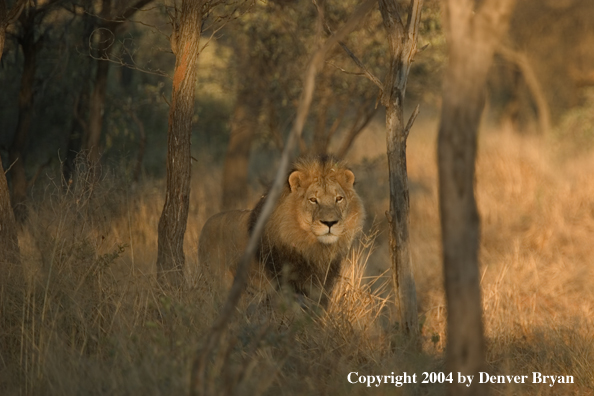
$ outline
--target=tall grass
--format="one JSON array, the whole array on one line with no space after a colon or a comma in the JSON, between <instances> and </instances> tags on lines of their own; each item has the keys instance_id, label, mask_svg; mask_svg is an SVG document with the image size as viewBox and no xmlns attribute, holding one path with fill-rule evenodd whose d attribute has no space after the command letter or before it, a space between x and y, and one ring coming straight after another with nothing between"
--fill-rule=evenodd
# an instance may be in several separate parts
<instances>
[{"instance_id":1,"label":"tall grass","mask_svg":"<svg viewBox=\"0 0 594 396\"><path fill-rule=\"evenodd\" d=\"M114 171L97 180L84 177L84 170L75 184L65 190L57 177L35 193L30 203L30 217L18 233L25 278L0 278L0 395L187 394L192 360L219 308L209 289L198 276L197 243L202 223L218 210L220 170L203 163L194 164L194 180L185 246L189 279L187 290L172 296L162 292L155 281L157 225L163 203L163 181L146 181L133 187ZM594 267L594 248L590 241L594 231L594 156L586 151L576 158L559 157L552 140L502 131L488 131L481 136L476 188L482 221L481 281L490 374L530 375L533 370L549 375L574 375L576 384L550 386L534 384L492 385L496 395L592 394L594 390ZM409 146L409 172L412 184L411 207L411 236L424 348L417 352L396 330L390 275L386 274L388 256L383 212L387 206L384 156L363 165L355 163L360 190L371 217L379 220L379 236L364 240L349 257L327 313L317 318L291 305L286 311L276 310L265 320L247 310L239 310L224 336L226 341L209 365L209 388L216 394L368 394L367 387L348 383L348 372L379 375L443 370L446 308L442 282L434 125L411 135ZM373 390L378 394L400 394L413 388L421 394L443 394L444 386L416 384L398 388L386 385Z\"/></svg>"}]
</instances>

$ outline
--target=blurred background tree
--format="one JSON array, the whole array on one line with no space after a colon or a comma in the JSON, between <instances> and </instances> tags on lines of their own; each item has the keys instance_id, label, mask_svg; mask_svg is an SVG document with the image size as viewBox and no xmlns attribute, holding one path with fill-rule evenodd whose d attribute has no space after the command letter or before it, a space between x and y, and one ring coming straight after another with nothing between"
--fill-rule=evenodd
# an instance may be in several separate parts
<instances>
[{"instance_id":1,"label":"blurred background tree","mask_svg":"<svg viewBox=\"0 0 594 396\"><path fill-rule=\"evenodd\" d=\"M161 178L165 173L167 115L174 61L167 39L171 33L170 14L175 1L133 1L112 3L96 0L44 0L25 7L19 18L6 26L6 42L0 66L0 147L14 209L26 208L26 200L35 190L40 174L61 168L65 185L76 180L73 162L78 153L88 155L91 146L102 150L101 163L120 169L129 179ZM301 88L298 76L315 41L315 6L308 2L272 0L255 4L251 11L216 33L202 51L196 86L197 94L192 137L192 155L224 170L222 196L217 198L223 208L251 206L269 179L295 113L295 105ZM594 4L586 0L547 1L527 0L518 4L504 42L506 48L521 56L528 69L499 50L489 76L488 115L493 122L511 126L519 132L539 130L542 102L534 93L534 80L539 86L550 114L550 129L558 135L556 126L572 112L588 107L586 88L594 84L590 44L594 38ZM333 153L347 158L367 125L383 118L383 109L376 110L377 87L363 77L341 48L333 49L320 75L312 109L300 147L302 153ZM424 2L419 47L429 46L416 56L407 87L408 103L422 103L422 114L434 113L439 106L442 70L446 57L440 2L433 0ZM349 36L345 44L364 61L369 70L382 79L387 50L379 12L369 14L363 27ZM323 2L327 22L332 30L344 19L355 0ZM4 0L9 11L18 1ZM89 140L90 129L101 132ZM534 72L532 81L525 70ZM588 140L587 131L580 135Z\"/></svg>"}]
</instances>

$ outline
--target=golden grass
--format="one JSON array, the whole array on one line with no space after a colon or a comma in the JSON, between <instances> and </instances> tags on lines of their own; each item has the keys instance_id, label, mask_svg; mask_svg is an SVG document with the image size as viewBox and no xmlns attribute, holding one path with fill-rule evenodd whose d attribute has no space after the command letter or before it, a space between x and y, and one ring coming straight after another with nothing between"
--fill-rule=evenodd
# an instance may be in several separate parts
<instances>
[{"instance_id":1,"label":"golden grass","mask_svg":"<svg viewBox=\"0 0 594 396\"><path fill-rule=\"evenodd\" d=\"M191 363L218 308L210 292L197 277L197 243L201 225L218 210L220 171L199 163L195 166L191 205L185 244L190 288L177 296L168 296L157 287L154 274L157 239L157 225L163 202L163 181L149 181L132 188L111 175L97 185L81 183L76 191L66 192L51 184L34 198L30 218L18 235L27 279L0 280L0 395L132 394L187 394ZM533 370L550 375L574 375L575 385L492 385L493 394L516 395L592 394L594 390L594 245L590 243L594 230L594 155L586 152L577 158L560 158L553 139L517 135L507 131L487 131L481 134L476 187L482 222L481 267L485 328L488 341L488 361L491 374L530 375ZM274 315L266 322L246 311L239 311L209 369L209 385L215 394L368 394L365 386L348 384L346 377L350 371L376 375L402 372L441 371L445 338L445 302L442 283L434 124L420 122L409 143L409 171L411 182L411 236L423 337L423 352L416 352L394 329L391 283L380 283L390 276L368 279L369 274L381 274L387 263L386 233L380 220L380 236L353 252L326 316L315 319L299 310ZM382 219L386 206L384 165L382 158L371 165L356 165L358 181L371 218ZM443 394L443 386L409 385L423 394ZM400 394L406 389L385 385L374 390L378 394Z\"/></svg>"}]
</instances>

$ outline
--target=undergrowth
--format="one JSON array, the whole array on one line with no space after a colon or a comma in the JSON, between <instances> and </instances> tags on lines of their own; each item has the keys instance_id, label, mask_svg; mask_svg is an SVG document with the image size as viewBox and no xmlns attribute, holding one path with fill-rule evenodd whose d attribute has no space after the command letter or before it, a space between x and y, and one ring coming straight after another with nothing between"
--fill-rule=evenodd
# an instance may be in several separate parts
<instances>
[{"instance_id":1,"label":"undergrowth","mask_svg":"<svg viewBox=\"0 0 594 396\"><path fill-rule=\"evenodd\" d=\"M29 204L29 217L18 233L24 272L6 270L12 276L0 278L0 395L163 395L188 394L192 365L220 305L197 275L197 240L203 222L218 210L220 170L197 162L185 243L187 272L192 280L185 289L170 293L159 289L155 279L157 224L163 202L163 182L159 180L133 185L104 169L104 176L91 177L82 169L73 185L63 185L58 177L48 179L45 188L36 190ZM494 395L590 395L594 390L594 320L594 299L591 236L594 231L593 183L594 159L591 154L559 161L544 139L503 132L488 132L481 137L477 174L477 194L482 223L481 282L490 375L530 375L533 370L548 375L574 375L575 385L492 384ZM366 385L348 383L347 374L382 375L429 372L443 371L446 309L441 268L434 134L419 132L410 137L408 170L413 186L411 198L411 241L422 329L421 351L398 332L387 258L386 225L379 220L379 235L364 239L349 256L327 312L315 317L294 304L275 310L265 319L246 310L237 310L223 337L225 341L209 363L208 386L212 394L368 394ZM358 185L363 198L382 196L385 161L373 161ZM373 389L374 394L402 394L412 391L422 395L444 394L443 385L408 384L402 387L383 385ZM378 198L367 206L371 218L381 219L388 200Z\"/></svg>"}]
</instances>

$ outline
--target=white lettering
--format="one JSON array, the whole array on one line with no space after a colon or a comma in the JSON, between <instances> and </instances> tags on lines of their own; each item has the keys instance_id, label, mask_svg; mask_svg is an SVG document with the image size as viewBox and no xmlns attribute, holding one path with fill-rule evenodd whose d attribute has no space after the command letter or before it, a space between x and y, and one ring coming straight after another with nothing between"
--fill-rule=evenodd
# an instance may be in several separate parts
<instances>
[{"instance_id":1,"label":"white lettering","mask_svg":"<svg viewBox=\"0 0 594 396\"><path fill-rule=\"evenodd\" d=\"M484 372L479 372L479 383L485 383L489 382L490 377L488 373Z\"/></svg>"},{"instance_id":2,"label":"white lettering","mask_svg":"<svg viewBox=\"0 0 594 396\"><path fill-rule=\"evenodd\" d=\"M467 375L469 376L462 375L459 371L458 374L458 383L461 384L466 383L466 385L468 388L471 384L473 380L474 375Z\"/></svg>"},{"instance_id":3,"label":"white lettering","mask_svg":"<svg viewBox=\"0 0 594 396\"><path fill-rule=\"evenodd\" d=\"M352 381L351 379L351 375L355 374L353 375L357 376L358 374L358 372L353 372L349 373L349 374L347 378L350 383L353 384L357 383L357 381Z\"/></svg>"}]
</instances>

